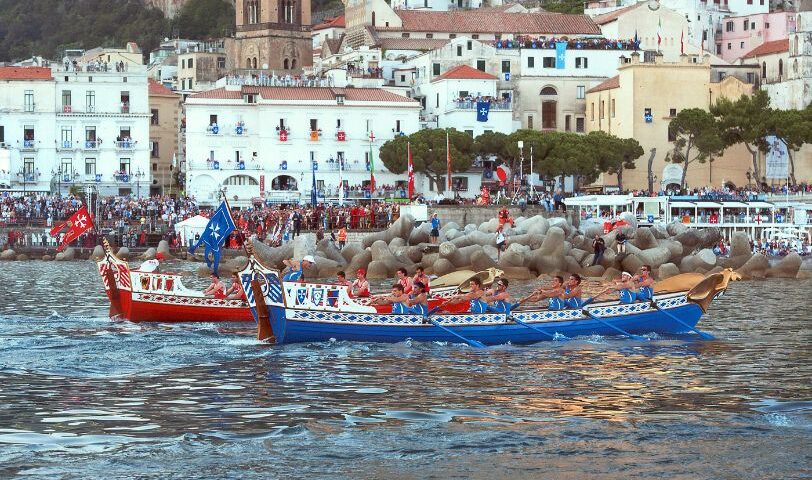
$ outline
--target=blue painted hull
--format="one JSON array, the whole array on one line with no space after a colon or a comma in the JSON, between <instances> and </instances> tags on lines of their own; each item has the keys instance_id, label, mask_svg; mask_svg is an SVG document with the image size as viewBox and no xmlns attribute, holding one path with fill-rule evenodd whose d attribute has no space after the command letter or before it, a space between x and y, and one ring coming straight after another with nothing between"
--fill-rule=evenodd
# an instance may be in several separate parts
<instances>
[{"instance_id":1,"label":"blue painted hull","mask_svg":"<svg viewBox=\"0 0 812 480\"><path fill-rule=\"evenodd\" d=\"M632 334L676 334L690 332L689 328L646 304L634 304L627 306L609 304L590 308L591 314L602 317L600 322L577 311L547 312L543 311L514 312L512 316L546 333L542 333L510 320L505 314L473 314L435 315L431 318L464 337L487 345L512 344L529 344L550 340L557 334L570 338L590 335L613 336L620 335L618 329ZM416 341L462 343L459 338L429 323L425 325L419 315L389 315L331 312L270 306L271 323L277 343L321 342L330 340L392 343L410 339ZM699 306L671 296L672 305L666 311L691 327L696 326L703 312Z\"/></svg>"}]
</instances>

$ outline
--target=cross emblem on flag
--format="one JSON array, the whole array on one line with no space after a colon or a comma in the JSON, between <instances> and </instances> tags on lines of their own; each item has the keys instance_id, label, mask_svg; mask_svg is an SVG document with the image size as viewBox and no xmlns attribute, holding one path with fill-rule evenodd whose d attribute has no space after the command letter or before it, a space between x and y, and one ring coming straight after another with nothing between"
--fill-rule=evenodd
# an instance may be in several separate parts
<instances>
[{"instance_id":1,"label":"cross emblem on flag","mask_svg":"<svg viewBox=\"0 0 812 480\"><path fill-rule=\"evenodd\" d=\"M79 228L83 229L87 226L88 220L87 216L83 214L78 214L75 223Z\"/></svg>"},{"instance_id":2,"label":"cross emblem on flag","mask_svg":"<svg viewBox=\"0 0 812 480\"><path fill-rule=\"evenodd\" d=\"M374 142L375 141L375 137L373 132L370 132L369 139L370 142Z\"/></svg>"}]
</instances>

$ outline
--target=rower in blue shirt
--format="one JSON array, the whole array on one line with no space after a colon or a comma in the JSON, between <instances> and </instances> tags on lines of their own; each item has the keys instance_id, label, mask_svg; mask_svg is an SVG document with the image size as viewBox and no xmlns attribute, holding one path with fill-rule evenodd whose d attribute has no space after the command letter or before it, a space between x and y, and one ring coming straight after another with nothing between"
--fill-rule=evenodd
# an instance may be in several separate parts
<instances>
[{"instance_id":1,"label":"rower in blue shirt","mask_svg":"<svg viewBox=\"0 0 812 480\"><path fill-rule=\"evenodd\" d=\"M405 314L412 313L407 305L410 299L403 291L403 287L399 282L392 285L391 295L373 297L369 304L371 305L380 304L392 304L392 314Z\"/></svg>"},{"instance_id":2,"label":"rower in blue shirt","mask_svg":"<svg viewBox=\"0 0 812 480\"><path fill-rule=\"evenodd\" d=\"M440 309L447 304L461 303L466 301L469 302L471 313L484 313L487 311L488 305L482 298L485 293L482 288L482 282L477 278L472 278L469 282L469 290L467 293L454 296L450 298L438 307L436 309Z\"/></svg>"},{"instance_id":3,"label":"rower in blue shirt","mask_svg":"<svg viewBox=\"0 0 812 480\"><path fill-rule=\"evenodd\" d=\"M428 304L427 295L425 291L425 286L421 281L417 281L412 284L412 292L409 296L409 300L407 301L409 312L415 314L424 316L428 315Z\"/></svg>"},{"instance_id":4,"label":"rower in blue shirt","mask_svg":"<svg viewBox=\"0 0 812 480\"><path fill-rule=\"evenodd\" d=\"M297 262L293 259L285 260L283 262L289 269L282 279L283 281L290 282L299 282L301 281L304 269L309 267L315 264L315 258L311 255L305 255L301 262Z\"/></svg>"},{"instance_id":5,"label":"rower in blue shirt","mask_svg":"<svg viewBox=\"0 0 812 480\"><path fill-rule=\"evenodd\" d=\"M636 293L636 300L641 301L651 301L653 298L653 289L655 282L651 274L651 265L643 265L640 270L640 273L631 280L640 288Z\"/></svg>"},{"instance_id":6,"label":"rower in blue shirt","mask_svg":"<svg viewBox=\"0 0 812 480\"><path fill-rule=\"evenodd\" d=\"M563 283L564 281L562 276L555 276L549 286L541 286L529 295L519 301L513 308L516 308L526 302L530 301L537 302L543 299L548 299L548 310L552 311L566 309L566 302L560 298L564 293Z\"/></svg>"},{"instance_id":7,"label":"rower in blue shirt","mask_svg":"<svg viewBox=\"0 0 812 480\"><path fill-rule=\"evenodd\" d=\"M512 306L511 301L510 303L511 298L507 290L509 283L507 279L498 278L494 283L494 288L486 292L486 294L483 298L484 301L489 304L486 308L487 312L511 314L510 313Z\"/></svg>"},{"instance_id":8,"label":"rower in blue shirt","mask_svg":"<svg viewBox=\"0 0 812 480\"><path fill-rule=\"evenodd\" d=\"M577 309L582 307L585 303L582 299L582 288L581 284L582 280L579 274L573 273L568 279L563 289L563 293L559 298L564 301L567 308Z\"/></svg>"}]
</instances>

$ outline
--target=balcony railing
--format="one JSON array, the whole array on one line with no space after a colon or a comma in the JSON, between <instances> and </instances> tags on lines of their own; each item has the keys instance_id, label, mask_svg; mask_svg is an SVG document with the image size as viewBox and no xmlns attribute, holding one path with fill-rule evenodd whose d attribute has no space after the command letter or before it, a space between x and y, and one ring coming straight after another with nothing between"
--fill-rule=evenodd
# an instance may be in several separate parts
<instances>
[{"instance_id":1,"label":"balcony railing","mask_svg":"<svg viewBox=\"0 0 812 480\"><path fill-rule=\"evenodd\" d=\"M216 123L210 125L206 127L206 135L216 135L220 134L220 127Z\"/></svg>"},{"instance_id":2,"label":"balcony railing","mask_svg":"<svg viewBox=\"0 0 812 480\"><path fill-rule=\"evenodd\" d=\"M134 150L137 143L137 141L127 140L123 141L115 141L116 149L129 151Z\"/></svg>"},{"instance_id":3,"label":"balcony railing","mask_svg":"<svg viewBox=\"0 0 812 480\"><path fill-rule=\"evenodd\" d=\"M100 147L101 141L97 140L86 140L84 143L84 149L87 150L98 150Z\"/></svg>"},{"instance_id":4,"label":"balcony railing","mask_svg":"<svg viewBox=\"0 0 812 480\"><path fill-rule=\"evenodd\" d=\"M223 162L215 160L214 161L198 162L193 162L192 169L220 170L224 171L239 170L261 170L262 168L260 163L251 161L247 162L243 161L239 162L231 162L233 161Z\"/></svg>"},{"instance_id":5,"label":"balcony railing","mask_svg":"<svg viewBox=\"0 0 812 480\"><path fill-rule=\"evenodd\" d=\"M36 140L32 139L26 139L22 141L22 146L21 150L26 151L35 151L37 148L37 144Z\"/></svg>"},{"instance_id":6,"label":"balcony railing","mask_svg":"<svg viewBox=\"0 0 812 480\"><path fill-rule=\"evenodd\" d=\"M130 104L128 103L122 103L120 106L120 112L123 113L130 113Z\"/></svg>"},{"instance_id":7,"label":"balcony railing","mask_svg":"<svg viewBox=\"0 0 812 480\"><path fill-rule=\"evenodd\" d=\"M67 140L65 140L61 142L57 141L57 150L66 151L73 150L78 147L77 146L76 142L71 141Z\"/></svg>"},{"instance_id":8,"label":"balcony railing","mask_svg":"<svg viewBox=\"0 0 812 480\"><path fill-rule=\"evenodd\" d=\"M311 25L302 25L286 23L264 22L266 23L261 23L241 25L237 26L236 32L248 32L264 30L282 30L306 32L311 32Z\"/></svg>"},{"instance_id":9,"label":"balcony railing","mask_svg":"<svg viewBox=\"0 0 812 480\"><path fill-rule=\"evenodd\" d=\"M478 102L475 100L460 100L451 102L448 108L450 110L478 110ZM489 109L491 111L508 111L512 110L512 103L509 101L500 101L496 102L490 102Z\"/></svg>"}]
</instances>

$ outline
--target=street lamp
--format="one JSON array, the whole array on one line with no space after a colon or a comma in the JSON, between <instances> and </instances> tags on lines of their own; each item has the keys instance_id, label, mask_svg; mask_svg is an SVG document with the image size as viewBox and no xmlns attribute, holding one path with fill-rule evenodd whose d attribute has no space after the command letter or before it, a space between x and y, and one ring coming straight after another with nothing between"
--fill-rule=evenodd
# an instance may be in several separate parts
<instances>
[{"instance_id":1,"label":"street lamp","mask_svg":"<svg viewBox=\"0 0 812 480\"><path fill-rule=\"evenodd\" d=\"M63 168L61 165L56 169L58 170L51 170L52 178L56 175L58 187L57 194L58 197L61 197L61 188L62 178L63 174L68 172L63 172Z\"/></svg>"},{"instance_id":2,"label":"street lamp","mask_svg":"<svg viewBox=\"0 0 812 480\"><path fill-rule=\"evenodd\" d=\"M133 175L136 179L137 188L137 192L136 197L140 199L140 180L145 174L139 167Z\"/></svg>"},{"instance_id":3,"label":"street lamp","mask_svg":"<svg viewBox=\"0 0 812 480\"><path fill-rule=\"evenodd\" d=\"M517 143L517 145L520 150L520 190L521 188L524 180L523 173L523 147L524 143L521 139Z\"/></svg>"},{"instance_id":4,"label":"street lamp","mask_svg":"<svg viewBox=\"0 0 812 480\"><path fill-rule=\"evenodd\" d=\"M26 180L27 182L26 176L26 172L23 166L17 173L18 176L22 178L23 188L23 197L27 196L26 195Z\"/></svg>"}]
</instances>

